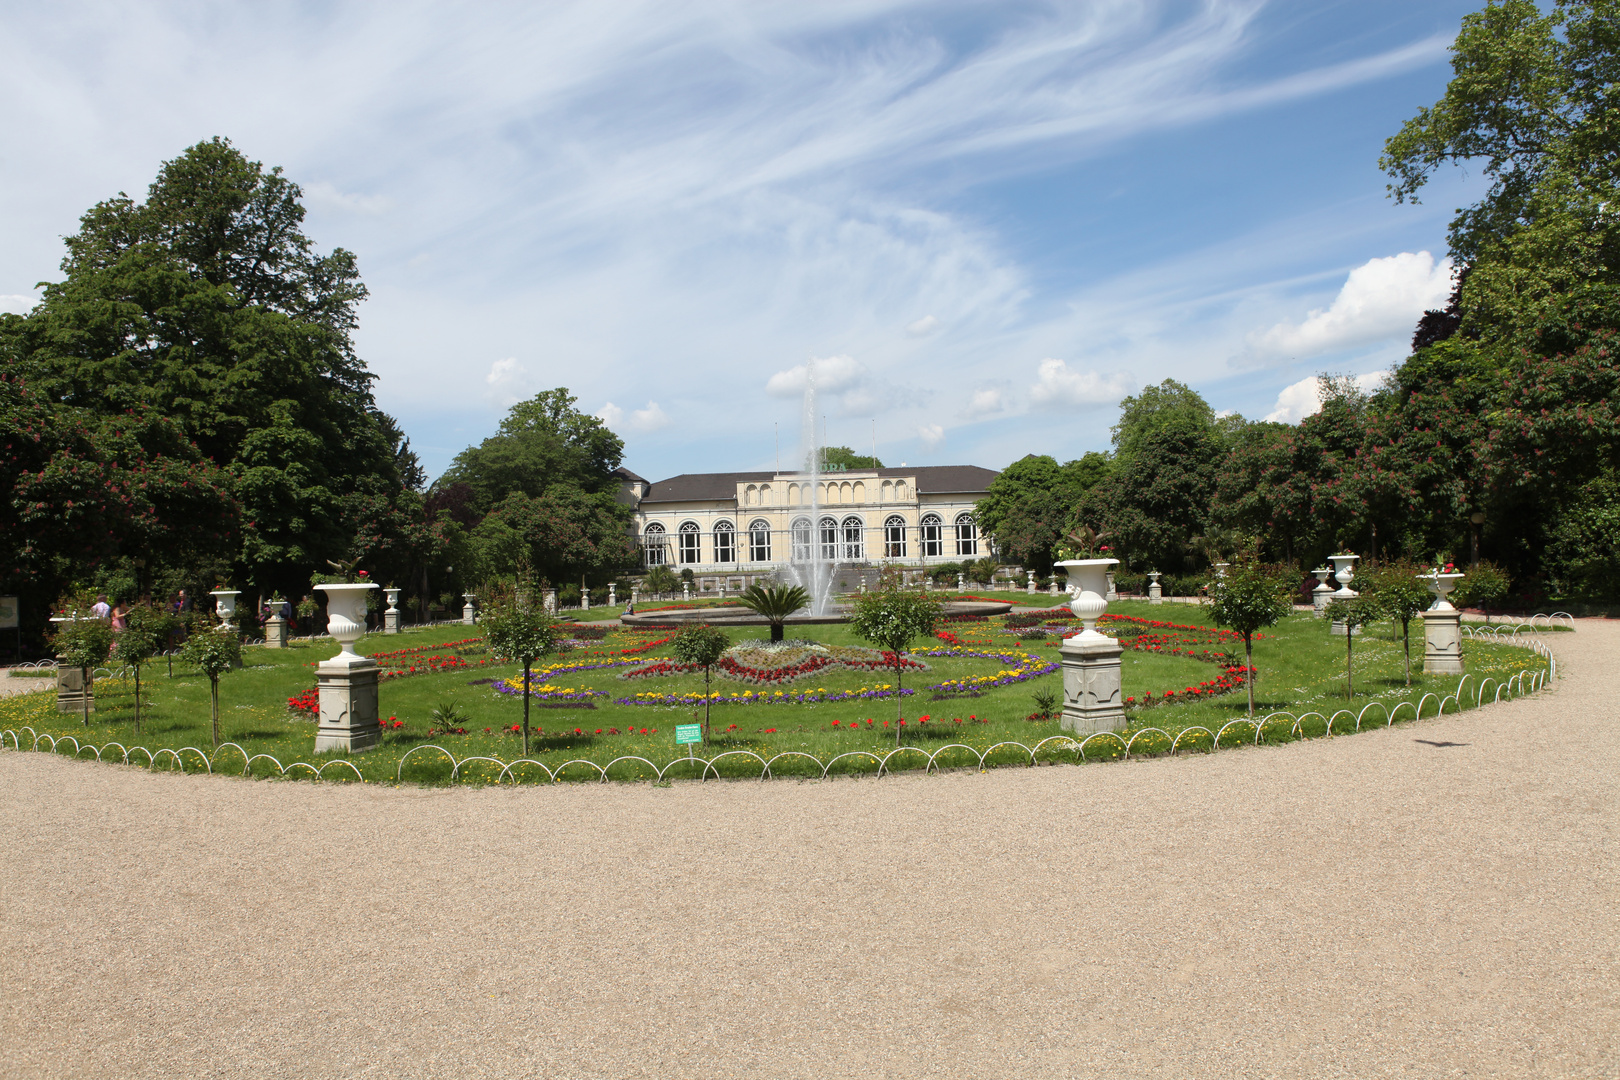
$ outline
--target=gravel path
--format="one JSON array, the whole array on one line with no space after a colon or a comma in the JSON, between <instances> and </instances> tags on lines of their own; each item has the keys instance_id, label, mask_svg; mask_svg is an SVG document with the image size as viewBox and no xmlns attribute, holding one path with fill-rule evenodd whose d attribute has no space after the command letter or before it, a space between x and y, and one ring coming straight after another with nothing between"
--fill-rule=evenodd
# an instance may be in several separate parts
<instances>
[{"instance_id":1,"label":"gravel path","mask_svg":"<svg viewBox=\"0 0 1620 1080\"><path fill-rule=\"evenodd\" d=\"M1349 738L1136 763L844 781L432 790L234 781L0 753L0 1077L1347 1077L1620 1076L1616 843L1620 626L1583 621L1577 634L1550 635L1565 678L1539 697Z\"/></svg>"}]
</instances>

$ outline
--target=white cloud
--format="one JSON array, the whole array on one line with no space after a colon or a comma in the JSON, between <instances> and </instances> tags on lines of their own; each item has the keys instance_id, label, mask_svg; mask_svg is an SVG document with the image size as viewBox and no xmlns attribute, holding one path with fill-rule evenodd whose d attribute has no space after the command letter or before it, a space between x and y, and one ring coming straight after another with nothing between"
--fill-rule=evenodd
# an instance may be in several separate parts
<instances>
[{"instance_id":1,"label":"white cloud","mask_svg":"<svg viewBox=\"0 0 1620 1080\"><path fill-rule=\"evenodd\" d=\"M918 437L925 448L930 451L938 449L945 442L945 430L940 424L926 424L919 427L917 431Z\"/></svg>"},{"instance_id":2,"label":"white cloud","mask_svg":"<svg viewBox=\"0 0 1620 1080\"><path fill-rule=\"evenodd\" d=\"M508 408L529 396L527 390L530 384L526 367L515 358L510 357L494 361L484 380L489 388L485 393L489 401L504 409Z\"/></svg>"},{"instance_id":3,"label":"white cloud","mask_svg":"<svg viewBox=\"0 0 1620 1080\"><path fill-rule=\"evenodd\" d=\"M0 294L0 312L7 312L17 314L26 314L39 302L38 298L33 296L13 294Z\"/></svg>"},{"instance_id":4,"label":"white cloud","mask_svg":"<svg viewBox=\"0 0 1620 1080\"><path fill-rule=\"evenodd\" d=\"M382 214L392 207L393 203L386 195L362 195L342 192L330 183L317 182L301 186L307 202L313 206L345 212L372 215Z\"/></svg>"},{"instance_id":5,"label":"white cloud","mask_svg":"<svg viewBox=\"0 0 1620 1080\"><path fill-rule=\"evenodd\" d=\"M862 381L864 374L862 367L850 356L841 355L823 358L813 358L807 363L777 372L771 376L766 385L766 393L778 397L795 397L801 395L813 379L817 393L837 393L854 387Z\"/></svg>"},{"instance_id":6,"label":"white cloud","mask_svg":"<svg viewBox=\"0 0 1620 1080\"><path fill-rule=\"evenodd\" d=\"M986 417L1006 411L1008 404L1005 393L1000 388L983 388L973 394L965 410L967 415L973 417Z\"/></svg>"},{"instance_id":7,"label":"white cloud","mask_svg":"<svg viewBox=\"0 0 1620 1080\"><path fill-rule=\"evenodd\" d=\"M1319 411L1321 406L1322 379L1318 376L1312 376L1285 387L1279 394L1273 410L1264 417L1266 421L1295 424ZM1371 392L1379 388L1387 378L1386 372L1371 372L1354 377L1356 384L1362 391Z\"/></svg>"},{"instance_id":8,"label":"white cloud","mask_svg":"<svg viewBox=\"0 0 1620 1080\"><path fill-rule=\"evenodd\" d=\"M1372 259L1351 271L1330 307L1312 310L1301 323L1278 323L1267 330L1251 333L1248 338L1248 358L1253 361L1306 358L1400 336L1410 336L1423 311L1444 305L1452 288L1452 268L1449 258L1436 262L1428 251Z\"/></svg>"},{"instance_id":9,"label":"white cloud","mask_svg":"<svg viewBox=\"0 0 1620 1080\"><path fill-rule=\"evenodd\" d=\"M939 322L935 316L927 315L907 325L906 329L911 336L920 337L928 335L938 326Z\"/></svg>"},{"instance_id":10,"label":"white cloud","mask_svg":"<svg viewBox=\"0 0 1620 1080\"><path fill-rule=\"evenodd\" d=\"M616 429L623 418L624 410L609 400L595 415L605 426Z\"/></svg>"},{"instance_id":11,"label":"white cloud","mask_svg":"<svg viewBox=\"0 0 1620 1080\"><path fill-rule=\"evenodd\" d=\"M1046 358L1039 363L1037 381L1030 389L1031 401L1040 408L1093 407L1116 403L1131 390L1129 377L1116 373L1105 376L1093 371L1071 371L1064 359Z\"/></svg>"},{"instance_id":12,"label":"white cloud","mask_svg":"<svg viewBox=\"0 0 1620 1080\"><path fill-rule=\"evenodd\" d=\"M668 426L672 421L660 406L655 401L649 401L646 408L631 412L630 427L634 430L642 432L652 432Z\"/></svg>"}]
</instances>

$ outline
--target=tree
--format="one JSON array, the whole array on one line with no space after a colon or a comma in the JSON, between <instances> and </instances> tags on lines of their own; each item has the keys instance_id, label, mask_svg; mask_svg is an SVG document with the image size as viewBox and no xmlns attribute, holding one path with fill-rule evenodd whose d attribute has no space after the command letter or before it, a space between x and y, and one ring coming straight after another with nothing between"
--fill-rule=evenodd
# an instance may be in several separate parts
<instances>
[{"instance_id":1,"label":"tree","mask_svg":"<svg viewBox=\"0 0 1620 1080\"><path fill-rule=\"evenodd\" d=\"M1347 700L1353 698L1353 641L1356 629L1374 622L1383 614L1378 603L1372 597L1358 597L1351 599L1334 599L1325 608L1325 617L1345 627L1347 666Z\"/></svg>"},{"instance_id":2,"label":"tree","mask_svg":"<svg viewBox=\"0 0 1620 1080\"><path fill-rule=\"evenodd\" d=\"M521 664L523 673L523 752L526 757L530 751L530 672L534 660L553 651L558 643L558 631L555 623L541 606L534 605L531 587L497 590L485 607L483 619L484 635L495 655Z\"/></svg>"},{"instance_id":3,"label":"tree","mask_svg":"<svg viewBox=\"0 0 1620 1080\"><path fill-rule=\"evenodd\" d=\"M657 564L650 569L645 579L645 584L648 591L656 595L671 593L678 590L680 582L675 573L666 564ZM739 600L745 604L746 600Z\"/></svg>"},{"instance_id":4,"label":"tree","mask_svg":"<svg viewBox=\"0 0 1620 1080\"><path fill-rule=\"evenodd\" d=\"M1208 605L1217 625L1230 627L1242 636L1244 642L1249 716L1254 714L1252 639L1255 633L1280 621L1292 612L1292 597L1295 587L1295 576L1291 568L1262 565L1252 548L1239 554L1223 575L1217 577L1208 585Z\"/></svg>"},{"instance_id":5,"label":"tree","mask_svg":"<svg viewBox=\"0 0 1620 1080\"><path fill-rule=\"evenodd\" d=\"M61 607L71 620L61 624L52 641L59 662L80 671L83 713L83 725L88 728L88 715L91 689L91 672L95 668L106 663L115 642L109 621L88 615L93 600L88 595L70 599Z\"/></svg>"},{"instance_id":6,"label":"tree","mask_svg":"<svg viewBox=\"0 0 1620 1080\"><path fill-rule=\"evenodd\" d=\"M1197 393L1185 385L1170 378L1155 386L1145 387L1139 394L1125 397L1120 403L1121 416L1111 430L1116 460L1122 463L1128 462L1160 434L1168 429L1195 430L1213 435L1218 430L1214 409Z\"/></svg>"},{"instance_id":7,"label":"tree","mask_svg":"<svg viewBox=\"0 0 1620 1080\"><path fill-rule=\"evenodd\" d=\"M122 193L89 209L68 241L63 280L46 285L42 302L26 316L0 319L0 356L51 402L110 418L149 412L167 419L209 460L232 475L232 492L241 506L231 554L253 580L300 581L320 558L347 553L354 537L343 500L356 493L395 495L419 472L396 424L375 408L369 374L351 343L357 307L366 294L352 254L339 248L322 256L302 230L301 190L278 170L249 160L224 139L201 142L164 164L142 203Z\"/></svg>"},{"instance_id":8,"label":"tree","mask_svg":"<svg viewBox=\"0 0 1620 1080\"><path fill-rule=\"evenodd\" d=\"M874 456L860 455L848 447L823 447L821 451L821 467L822 471L866 470L882 468L882 462ZM810 461L807 455L806 468L810 468Z\"/></svg>"},{"instance_id":9,"label":"tree","mask_svg":"<svg viewBox=\"0 0 1620 1080\"><path fill-rule=\"evenodd\" d=\"M1029 455L1013 463L992 481L984 496L974 505L974 520L984 534L995 540L998 550L1043 573L1050 572L1054 549L1059 543L1081 496L1109 473L1110 464L1106 456L1095 452L1061 466L1050 456Z\"/></svg>"},{"instance_id":10,"label":"tree","mask_svg":"<svg viewBox=\"0 0 1620 1080\"><path fill-rule=\"evenodd\" d=\"M768 621L770 626L770 642L781 642L784 638L784 625L787 618L810 602L809 593L800 586L764 585L756 583L743 592L738 598L737 603Z\"/></svg>"},{"instance_id":11,"label":"tree","mask_svg":"<svg viewBox=\"0 0 1620 1080\"><path fill-rule=\"evenodd\" d=\"M210 628L199 618L198 624L193 626L182 648L182 658L202 670L210 680L212 737L215 748L220 745L219 690L219 678L221 674L239 665L241 661L241 644L237 636L227 627Z\"/></svg>"},{"instance_id":12,"label":"tree","mask_svg":"<svg viewBox=\"0 0 1620 1080\"><path fill-rule=\"evenodd\" d=\"M896 689L897 719L903 719L903 684L904 652L914 640L932 635L943 618L943 606L931 593L903 588L899 575L886 574L877 589L857 596L853 602L849 626L852 632L889 653L896 671ZM900 730L897 724L896 739L898 746Z\"/></svg>"},{"instance_id":13,"label":"tree","mask_svg":"<svg viewBox=\"0 0 1620 1080\"><path fill-rule=\"evenodd\" d=\"M513 492L536 500L555 488L570 488L586 494L607 495L610 506L619 483L614 471L622 462L623 442L596 417L580 412L575 406L577 399L564 388L555 388L512 406L496 434L457 455L448 471L435 482L434 492L466 484L472 505L480 515L490 512ZM620 522L621 529L629 523L625 515ZM628 508L619 507L627 516Z\"/></svg>"},{"instance_id":14,"label":"tree","mask_svg":"<svg viewBox=\"0 0 1620 1080\"><path fill-rule=\"evenodd\" d=\"M705 742L709 740L710 722L710 674L712 665L719 661L731 644L730 638L723 630L705 623L687 625L677 633L671 643L671 649L674 656L680 663L688 665L700 665L704 668L705 686L704 735Z\"/></svg>"},{"instance_id":15,"label":"tree","mask_svg":"<svg viewBox=\"0 0 1620 1080\"><path fill-rule=\"evenodd\" d=\"M1406 685L1411 686L1410 622L1433 603L1433 595L1418 577L1423 570L1408 560L1401 560L1380 563L1364 569L1358 578L1364 596L1379 605L1383 614L1400 625L1403 641Z\"/></svg>"},{"instance_id":16,"label":"tree","mask_svg":"<svg viewBox=\"0 0 1620 1080\"><path fill-rule=\"evenodd\" d=\"M135 604L127 613L127 627L117 634L117 655L120 662L131 667L134 677L134 699L135 703L134 732L139 735L141 720L141 696L140 677L142 665L163 650L178 620L167 612L147 603Z\"/></svg>"},{"instance_id":17,"label":"tree","mask_svg":"<svg viewBox=\"0 0 1620 1080\"><path fill-rule=\"evenodd\" d=\"M1458 583L1454 596L1458 606L1477 606L1485 613L1488 624L1490 617L1490 607L1499 603L1508 593L1511 586L1511 577L1499 567L1487 560L1481 560L1468 570L1464 578Z\"/></svg>"},{"instance_id":18,"label":"tree","mask_svg":"<svg viewBox=\"0 0 1620 1080\"><path fill-rule=\"evenodd\" d=\"M1184 565L1194 537L1205 534L1209 526L1218 464L1224 455L1211 427L1169 419L1163 424L1145 432L1134 442L1130 456L1122 459L1113 472L1084 495L1077 510L1077 519L1109 537L1112 544L1129 566L1151 566L1171 572Z\"/></svg>"}]
</instances>

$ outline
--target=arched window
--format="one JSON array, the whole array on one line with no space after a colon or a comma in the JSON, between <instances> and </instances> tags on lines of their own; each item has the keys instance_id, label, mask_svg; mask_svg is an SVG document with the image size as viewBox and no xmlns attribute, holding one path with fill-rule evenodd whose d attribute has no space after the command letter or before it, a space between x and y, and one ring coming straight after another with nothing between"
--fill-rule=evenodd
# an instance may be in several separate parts
<instances>
[{"instance_id":1,"label":"arched window","mask_svg":"<svg viewBox=\"0 0 1620 1080\"><path fill-rule=\"evenodd\" d=\"M770 527L768 522L762 519L755 519L749 527L750 560L756 562L767 562L771 560L770 547Z\"/></svg>"},{"instance_id":2,"label":"arched window","mask_svg":"<svg viewBox=\"0 0 1620 1080\"><path fill-rule=\"evenodd\" d=\"M735 528L732 522L725 520L718 520L713 527L714 562L724 564L736 562Z\"/></svg>"},{"instance_id":3,"label":"arched window","mask_svg":"<svg viewBox=\"0 0 1620 1080\"><path fill-rule=\"evenodd\" d=\"M813 558L813 548L814 540L812 522L808 517L801 517L793 520L791 527L792 560L796 562L810 562Z\"/></svg>"},{"instance_id":4,"label":"arched window","mask_svg":"<svg viewBox=\"0 0 1620 1080\"><path fill-rule=\"evenodd\" d=\"M920 527L922 554L924 558L942 557L944 553L942 537L942 519L937 514L927 514L921 518Z\"/></svg>"},{"instance_id":5,"label":"arched window","mask_svg":"<svg viewBox=\"0 0 1620 1080\"><path fill-rule=\"evenodd\" d=\"M684 522L679 528L677 552L678 556L678 562L682 564L697 564L700 560L700 541L699 526L694 522Z\"/></svg>"},{"instance_id":6,"label":"arched window","mask_svg":"<svg viewBox=\"0 0 1620 1080\"><path fill-rule=\"evenodd\" d=\"M888 517L885 523L885 541L884 552L886 558L906 558L906 525L903 517L896 515Z\"/></svg>"},{"instance_id":7,"label":"arched window","mask_svg":"<svg viewBox=\"0 0 1620 1080\"><path fill-rule=\"evenodd\" d=\"M838 532L836 520L830 516L821 518L818 525L820 550L820 558L825 561L835 561L838 557Z\"/></svg>"},{"instance_id":8,"label":"arched window","mask_svg":"<svg viewBox=\"0 0 1620 1080\"><path fill-rule=\"evenodd\" d=\"M845 561L858 561L864 559L864 524L859 517L851 516L844 519L842 526L841 558Z\"/></svg>"},{"instance_id":9,"label":"arched window","mask_svg":"<svg viewBox=\"0 0 1620 1080\"><path fill-rule=\"evenodd\" d=\"M955 520L956 534L956 555L961 556L978 554L978 543L976 526L970 513L964 512L957 515Z\"/></svg>"},{"instance_id":10,"label":"arched window","mask_svg":"<svg viewBox=\"0 0 1620 1080\"><path fill-rule=\"evenodd\" d=\"M647 567L662 565L667 561L666 534L664 526L657 523L652 523L646 526L643 535L644 559Z\"/></svg>"}]
</instances>

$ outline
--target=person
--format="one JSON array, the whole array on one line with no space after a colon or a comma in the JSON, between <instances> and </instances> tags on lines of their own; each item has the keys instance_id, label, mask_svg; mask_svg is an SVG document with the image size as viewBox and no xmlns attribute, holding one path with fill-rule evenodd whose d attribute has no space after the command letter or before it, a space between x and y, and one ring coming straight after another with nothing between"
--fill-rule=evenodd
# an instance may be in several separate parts
<instances>
[{"instance_id":1,"label":"person","mask_svg":"<svg viewBox=\"0 0 1620 1080\"><path fill-rule=\"evenodd\" d=\"M111 610L111 626L114 631L121 631L127 628L128 624L127 619L129 605L121 601Z\"/></svg>"},{"instance_id":2,"label":"person","mask_svg":"<svg viewBox=\"0 0 1620 1080\"><path fill-rule=\"evenodd\" d=\"M107 619L111 618L111 609L108 604L106 594L98 594L96 601L91 610L93 615L98 618Z\"/></svg>"}]
</instances>

